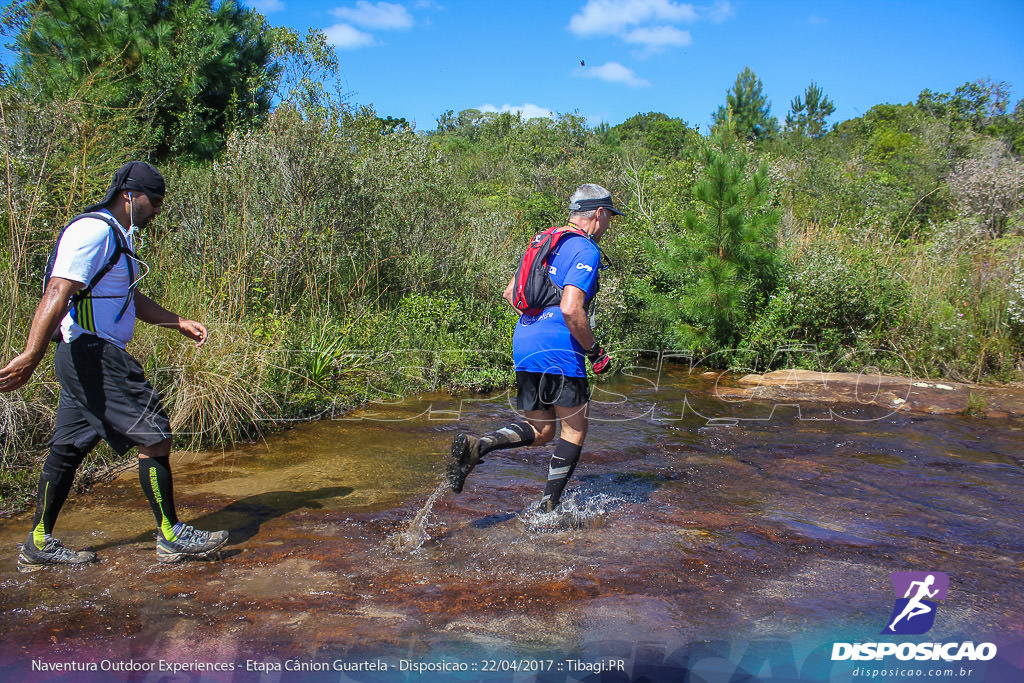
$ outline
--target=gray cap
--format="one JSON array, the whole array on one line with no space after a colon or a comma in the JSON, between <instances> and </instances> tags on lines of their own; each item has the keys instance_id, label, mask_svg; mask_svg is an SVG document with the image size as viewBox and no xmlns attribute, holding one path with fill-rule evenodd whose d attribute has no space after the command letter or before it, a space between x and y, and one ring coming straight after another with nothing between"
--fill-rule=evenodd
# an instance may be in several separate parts
<instances>
[{"instance_id":1,"label":"gray cap","mask_svg":"<svg viewBox=\"0 0 1024 683\"><path fill-rule=\"evenodd\" d=\"M581 186L574 195L575 199L571 200L569 209L571 213L578 213L590 211L600 208L606 208L616 215L624 215L624 213L614 207L610 192L596 185ZM599 192L603 190L604 194L596 197L578 198L586 190L595 191Z\"/></svg>"}]
</instances>

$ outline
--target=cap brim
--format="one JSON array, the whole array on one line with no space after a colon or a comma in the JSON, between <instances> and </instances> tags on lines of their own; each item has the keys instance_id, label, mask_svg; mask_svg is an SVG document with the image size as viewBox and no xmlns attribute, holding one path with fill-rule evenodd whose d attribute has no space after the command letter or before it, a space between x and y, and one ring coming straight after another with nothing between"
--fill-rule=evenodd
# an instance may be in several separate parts
<instances>
[{"instance_id":1,"label":"cap brim","mask_svg":"<svg viewBox=\"0 0 1024 683\"><path fill-rule=\"evenodd\" d=\"M625 215L625 213L624 212L612 207L608 207L611 212L612 213L616 215Z\"/></svg>"}]
</instances>

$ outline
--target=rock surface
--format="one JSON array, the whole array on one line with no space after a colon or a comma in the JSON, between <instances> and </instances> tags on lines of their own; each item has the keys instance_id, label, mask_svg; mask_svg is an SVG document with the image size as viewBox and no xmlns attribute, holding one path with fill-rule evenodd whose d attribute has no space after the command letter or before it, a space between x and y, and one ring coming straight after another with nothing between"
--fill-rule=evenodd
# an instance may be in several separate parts
<instances>
[{"instance_id":1,"label":"rock surface","mask_svg":"<svg viewBox=\"0 0 1024 683\"><path fill-rule=\"evenodd\" d=\"M816 403L873 405L898 411L937 414L954 414L998 418L1024 415L1024 393L1019 386L996 387L945 381L924 380L907 377L860 373L827 373L794 369L785 369L762 374L749 374L735 380L737 387L719 383L715 390L717 397L731 401L750 399Z\"/></svg>"}]
</instances>

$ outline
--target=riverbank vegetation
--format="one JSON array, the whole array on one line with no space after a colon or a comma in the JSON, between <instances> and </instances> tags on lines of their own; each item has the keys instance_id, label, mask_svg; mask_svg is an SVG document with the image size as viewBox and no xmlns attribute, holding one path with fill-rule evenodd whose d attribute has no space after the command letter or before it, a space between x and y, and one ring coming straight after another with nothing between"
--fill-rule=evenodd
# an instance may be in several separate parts
<instances>
[{"instance_id":1,"label":"riverbank vegetation","mask_svg":"<svg viewBox=\"0 0 1024 683\"><path fill-rule=\"evenodd\" d=\"M509 342L517 316L499 298L531 234L565 221L568 196L580 182L603 183L626 210L602 245L615 266L603 274L598 316L600 339L624 361L638 349L686 351L707 366L753 371L789 366L855 371L872 365L886 372L978 382L1019 381L1024 370L1024 241L1022 221L1024 101L1011 106L1009 85L982 79L945 94L923 90L915 102L877 105L856 119L830 123L834 105L816 83L795 96L782 124L772 114L760 81L750 68L739 74L708 131L664 113L641 113L619 124L590 127L576 112L525 121L516 113L446 112L433 127L409 124L398 112L378 112L329 89L340 68L322 34L295 35L234 4L160 0L110 4L102 39L80 25L102 3L15 1L3 9L2 28L15 45L15 58L0 75L1 186L0 294L9 312L0 328L3 363L22 348L39 294L42 266L60 228L86 204L101 196L114 170L130 158L148 158L165 172L169 191L164 211L145 234L141 252L152 267L141 288L167 307L206 322L211 340L199 353L180 337L140 324L131 349L165 399L182 448L227 445L292 421L332 415L364 402L423 391L500 388L513 382ZM57 389L50 364L43 364L27 388L0 396L0 511L25 501L55 412ZM99 469L118 465L99 456Z\"/></svg>"}]
</instances>

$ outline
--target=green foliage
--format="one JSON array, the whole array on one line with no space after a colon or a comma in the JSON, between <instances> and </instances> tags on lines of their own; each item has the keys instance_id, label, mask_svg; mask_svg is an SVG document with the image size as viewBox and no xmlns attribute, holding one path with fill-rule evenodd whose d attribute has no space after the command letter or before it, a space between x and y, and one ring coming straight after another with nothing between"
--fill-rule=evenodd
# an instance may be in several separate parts
<instances>
[{"instance_id":1,"label":"green foliage","mask_svg":"<svg viewBox=\"0 0 1024 683\"><path fill-rule=\"evenodd\" d=\"M329 92L325 86L337 80L339 73L339 65L336 50L328 42L323 30L309 29L303 38L295 31L286 27L266 27L267 40L272 46L268 67L262 75L262 82L273 86L271 100L279 102L279 106L292 106L312 117L328 118L331 112L344 108L345 98L337 93Z\"/></svg>"},{"instance_id":2,"label":"green foliage","mask_svg":"<svg viewBox=\"0 0 1024 683\"><path fill-rule=\"evenodd\" d=\"M714 113L713 118L716 126L731 126L739 138L754 142L770 139L778 130L778 121L770 115L770 103L763 91L763 83L748 66L737 77L733 86L727 93L727 103Z\"/></svg>"},{"instance_id":3,"label":"green foliage","mask_svg":"<svg viewBox=\"0 0 1024 683\"><path fill-rule=\"evenodd\" d=\"M778 151L783 157L775 168L780 178L781 197L799 221L824 226L856 226L860 232L886 233L891 241L910 238L951 216L950 194L943 181L950 169L951 160L968 149L968 141L960 134L952 132L947 124L929 117L916 107L908 105L877 105L862 117L840 123L820 140L790 139Z\"/></svg>"},{"instance_id":4,"label":"green foliage","mask_svg":"<svg viewBox=\"0 0 1024 683\"><path fill-rule=\"evenodd\" d=\"M843 348L855 348L864 344L869 346L883 342L899 323L908 295L906 283L876 258L876 254L854 248L842 252L835 246L821 243L802 255L786 286L792 294L789 323L793 326L792 338L815 344L824 351L837 353Z\"/></svg>"},{"instance_id":5,"label":"green foliage","mask_svg":"<svg viewBox=\"0 0 1024 683\"><path fill-rule=\"evenodd\" d=\"M166 399L183 446L229 443L291 419L333 414L363 402L427 390L508 387L514 379L509 350L517 316L499 297L531 235L566 218L568 197L581 182L601 182L627 210L601 243L615 266L603 274L597 314L597 335L609 349L680 349L750 355L810 366L813 347L836 359L874 349L894 360L884 369L957 379L1019 379L1024 365L1024 235L1020 158L1024 105L1009 113L1003 84L968 83L951 95L923 93L917 104L882 104L825 132L832 104L814 83L795 102L780 137L759 80L748 68L738 77L711 140L672 117L654 111L592 130L577 113L525 121L516 113L445 112L434 131L420 135L405 119L350 105L334 88L338 60L322 33L271 27L233 3L77 0L61 3L19 1L9 4L0 23L26 39L67 29L67 44L88 57L64 64L49 42L2 73L0 145L7 171L2 178L0 265L7 316L1 328L4 349L21 347L38 297L39 270L60 225L105 189L112 172L127 159L160 156L169 191L164 213L145 231L141 255L154 267L142 289L172 309L206 321L212 332L204 351L144 325L131 346ZM45 366L17 397L0 396L0 437L5 437L0 498L20 493L53 417L52 376ZM219 52L225 32L237 31L266 57ZM101 36L72 31L89 17L109 28ZM211 105L200 84L216 77L221 99Z\"/></svg>"},{"instance_id":6,"label":"green foliage","mask_svg":"<svg viewBox=\"0 0 1024 683\"><path fill-rule=\"evenodd\" d=\"M703 151L704 176L693 191L697 207L684 213L683 234L671 236L664 248L652 246L651 255L666 278L675 284L673 293L660 299L665 312L673 311L679 342L684 346L703 352L735 348L758 303L774 289L779 260L774 250L778 214L767 207L769 199L767 165L763 162L751 170L749 152L727 134L715 133Z\"/></svg>"},{"instance_id":7,"label":"green foliage","mask_svg":"<svg viewBox=\"0 0 1024 683\"><path fill-rule=\"evenodd\" d=\"M694 155L699 148L701 139L697 132L689 128L686 122L677 118L673 118L661 113L650 112L646 114L638 114L609 129L605 135L606 143L621 145L631 142L638 144L653 157L666 160L679 159Z\"/></svg>"},{"instance_id":8,"label":"green foliage","mask_svg":"<svg viewBox=\"0 0 1024 683\"><path fill-rule=\"evenodd\" d=\"M786 131L814 138L820 138L826 131L826 119L834 113L835 105L813 81L805 91L803 98L798 96L793 99L790 111L785 120Z\"/></svg>"},{"instance_id":9,"label":"green foliage","mask_svg":"<svg viewBox=\"0 0 1024 683\"><path fill-rule=\"evenodd\" d=\"M926 88L920 93L916 105L934 117L948 119L954 126L970 128L977 132L981 132L997 118L1006 113L1009 96L1009 84L1004 82L994 83L988 78L962 84L952 93L934 93Z\"/></svg>"},{"instance_id":10,"label":"green foliage","mask_svg":"<svg viewBox=\"0 0 1024 683\"><path fill-rule=\"evenodd\" d=\"M51 99L82 99L103 109L127 109L152 127L153 142L158 158L180 153L207 159L223 147L226 133L232 126L249 124L269 111L271 90L266 79L271 48L259 16L230 0L213 5L210 0L72 0L37 0L25 6L28 13L17 39L20 59L13 77Z\"/></svg>"}]
</instances>

